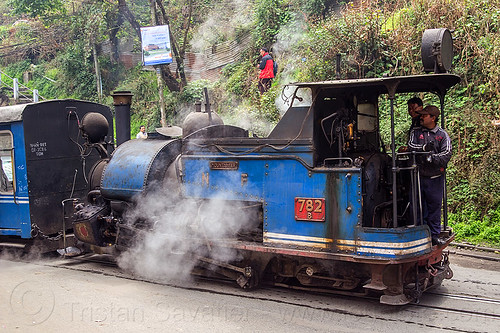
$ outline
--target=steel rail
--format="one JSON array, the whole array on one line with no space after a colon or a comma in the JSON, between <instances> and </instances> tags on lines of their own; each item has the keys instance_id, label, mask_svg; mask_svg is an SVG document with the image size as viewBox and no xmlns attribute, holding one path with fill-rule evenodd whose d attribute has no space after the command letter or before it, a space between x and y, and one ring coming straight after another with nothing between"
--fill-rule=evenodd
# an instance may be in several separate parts
<instances>
[{"instance_id":1,"label":"steel rail","mask_svg":"<svg viewBox=\"0 0 500 333\"><path fill-rule=\"evenodd\" d=\"M90 256L86 258L78 257L66 258L61 261L52 263L48 262L26 262L38 265L85 272L124 279L133 281L137 281L175 288L219 295L237 297L271 302L304 308L357 317L362 317L385 321L398 321L398 320L382 317L376 314L359 313L346 309L332 308L318 304L306 304L292 300L279 298L280 296L278 287L285 287L288 289L299 291L307 291L319 296L326 296L334 294L340 298L355 296L354 299L364 299L371 302L378 303L378 298L366 295L363 293L352 293L343 291L337 292L335 290L319 289L283 284L283 283L260 286L259 290L278 292L276 295L256 295L248 292L242 293L231 290L223 291L197 286L184 286L174 283L169 283L145 279L134 276L104 271L93 268L87 268L75 266L73 264L88 262L93 262L110 266L118 267L117 263L113 260L104 260ZM422 304L410 304L400 307L404 309L415 307L453 313L460 315L483 318L493 320L500 320L500 314L494 314L478 311L472 311ZM500 304L500 300L484 298L476 298L472 296L464 295L457 295L442 293L426 293L432 296L437 296L463 299L467 301L483 302ZM405 320L404 323L410 323L427 328L448 329L458 332L468 332L468 330L452 327L435 326L431 324ZM217 278L204 277L201 279L212 283L225 284L234 281L224 280ZM64 265L65 261L69 265Z\"/></svg>"}]
</instances>

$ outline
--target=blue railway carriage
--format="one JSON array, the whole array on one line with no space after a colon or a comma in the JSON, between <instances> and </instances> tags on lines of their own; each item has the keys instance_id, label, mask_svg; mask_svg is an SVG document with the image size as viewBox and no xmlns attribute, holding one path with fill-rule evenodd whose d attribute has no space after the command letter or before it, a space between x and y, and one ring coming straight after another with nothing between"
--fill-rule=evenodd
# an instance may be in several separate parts
<instances>
[{"instance_id":1,"label":"blue railway carriage","mask_svg":"<svg viewBox=\"0 0 500 333\"><path fill-rule=\"evenodd\" d=\"M79 134L79 127L83 118L91 111L103 115L112 125L112 113L108 107L94 103L74 100L55 100L46 102L0 107L0 156L1 160L0 199L0 243L18 243L22 245L33 244L35 240L60 240L63 230L62 201L68 198L75 198L87 194L86 174L92 166L101 156L95 151L84 147L86 141ZM89 154L86 158L87 165L82 164L82 152L86 149ZM103 141L113 140L113 133L111 129ZM60 246L59 242L52 242L53 247ZM68 231L73 226L69 225Z\"/></svg>"},{"instance_id":2,"label":"blue railway carriage","mask_svg":"<svg viewBox=\"0 0 500 333\"><path fill-rule=\"evenodd\" d=\"M272 132L265 138L249 137L247 130L223 124L213 113L201 113L184 121L182 138L159 136L125 142L117 148L101 170L91 175L96 188L90 188L93 202L76 211L73 217L75 235L84 242L99 246L129 247L158 225L154 217L158 212L142 211L138 214L127 214L152 192L166 188L165 200L177 215L181 199L195 202L198 208L189 210L192 214L192 222L211 219L210 223L192 232L188 243L200 239L195 257L199 267L233 279L245 289L263 282L305 288L327 288L341 292L355 294L378 293L383 304L405 304L419 297L420 293L452 276L447 257L443 251L454 237L444 215L441 235L446 244L433 246L428 226L419 222L415 213L420 210L418 170L410 153L397 153L394 129L394 102L397 94L426 92L437 95L443 108L445 95L448 89L460 81L458 76L447 74L427 75L304 83L298 83L288 87L289 108ZM389 152L381 142L379 122L382 109L381 96L386 96L389 103L384 104L391 119L391 140ZM239 254L225 263L214 254L217 248L230 248ZM233 209L221 208L219 214L205 214L213 202L224 202ZM218 237L210 234L210 229L221 230L221 225L227 229ZM234 220L244 221L234 230ZM177 202L171 197L176 192ZM164 237L176 237L167 233Z\"/></svg>"}]
</instances>

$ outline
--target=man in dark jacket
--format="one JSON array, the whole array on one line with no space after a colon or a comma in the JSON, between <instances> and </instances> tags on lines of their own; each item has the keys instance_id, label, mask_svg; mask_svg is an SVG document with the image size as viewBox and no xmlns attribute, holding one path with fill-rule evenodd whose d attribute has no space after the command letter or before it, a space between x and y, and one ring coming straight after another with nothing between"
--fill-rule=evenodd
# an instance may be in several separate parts
<instances>
[{"instance_id":1,"label":"man in dark jacket","mask_svg":"<svg viewBox=\"0 0 500 333\"><path fill-rule=\"evenodd\" d=\"M269 54L267 48L261 48L260 50L261 60L259 66L258 66L261 71L259 77L259 81L258 85L260 93L262 94L270 88L271 84L272 78L274 78L274 62L272 58Z\"/></svg>"},{"instance_id":2,"label":"man in dark jacket","mask_svg":"<svg viewBox=\"0 0 500 333\"><path fill-rule=\"evenodd\" d=\"M419 111L420 117L420 126L412 129L409 140L408 146L411 151L424 152L429 152L429 155L423 156L418 163L419 167L421 191L423 211L423 220L430 228L433 244L442 245L443 241L439 237L441 230L441 211L444 188L444 172L452 154L452 149L450 137L444 130L437 125L440 112L436 106L426 106L423 110Z\"/></svg>"},{"instance_id":3,"label":"man in dark jacket","mask_svg":"<svg viewBox=\"0 0 500 333\"><path fill-rule=\"evenodd\" d=\"M408 108L408 112L412 119L412 121L411 125L409 129L409 133L415 127L419 126L420 124L420 116L419 112L423 109L423 104L422 100L418 97L411 97L407 102Z\"/></svg>"}]
</instances>

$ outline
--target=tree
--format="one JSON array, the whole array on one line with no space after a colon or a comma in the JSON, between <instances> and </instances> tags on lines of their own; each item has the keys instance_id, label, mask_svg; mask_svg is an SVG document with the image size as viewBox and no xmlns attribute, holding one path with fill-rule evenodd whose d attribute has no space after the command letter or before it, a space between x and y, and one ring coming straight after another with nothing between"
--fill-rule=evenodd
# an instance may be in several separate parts
<instances>
[{"instance_id":1,"label":"tree","mask_svg":"<svg viewBox=\"0 0 500 333\"><path fill-rule=\"evenodd\" d=\"M9 5L13 10L13 14L26 14L31 17L42 17L50 12L55 11L64 11L64 7L61 0L10 0Z\"/></svg>"},{"instance_id":2,"label":"tree","mask_svg":"<svg viewBox=\"0 0 500 333\"><path fill-rule=\"evenodd\" d=\"M119 11L120 11L131 25L138 36L141 40L140 26L135 17L128 7L126 0L118 0ZM172 73L169 67L165 66L160 66L162 78L170 91L180 91L181 87L179 83L175 77Z\"/></svg>"},{"instance_id":3,"label":"tree","mask_svg":"<svg viewBox=\"0 0 500 333\"><path fill-rule=\"evenodd\" d=\"M185 75L184 66L184 60L187 42L188 34L191 26L191 22L193 10L193 0L188 0L188 3L184 22L183 27L184 34L181 40L182 46L179 48L178 44L172 29L170 29L170 38L173 52L176 59L177 67L177 72L181 80L182 85L185 86L187 85L187 80ZM163 0L156 0L158 7L161 12L164 24L171 26L169 17L167 13L163 4Z\"/></svg>"},{"instance_id":4,"label":"tree","mask_svg":"<svg viewBox=\"0 0 500 333\"><path fill-rule=\"evenodd\" d=\"M124 22L124 17L120 13L117 8L113 9L115 10L111 9L106 12L106 20L108 35L111 47L111 62L114 64L118 63L119 57L118 42L118 38L117 36Z\"/></svg>"}]
</instances>

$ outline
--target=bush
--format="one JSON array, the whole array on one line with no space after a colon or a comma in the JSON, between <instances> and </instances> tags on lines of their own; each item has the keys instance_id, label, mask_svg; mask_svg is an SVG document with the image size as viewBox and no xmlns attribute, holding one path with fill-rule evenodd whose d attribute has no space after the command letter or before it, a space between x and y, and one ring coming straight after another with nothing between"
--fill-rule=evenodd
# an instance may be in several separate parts
<instances>
[{"instance_id":1,"label":"bush","mask_svg":"<svg viewBox=\"0 0 500 333\"><path fill-rule=\"evenodd\" d=\"M458 241L466 241L477 244L486 244L500 246L500 226L498 222L500 219L500 205L495 209L491 209L484 215L472 208L464 211L449 214L449 224L454 229L455 235L455 239Z\"/></svg>"}]
</instances>

